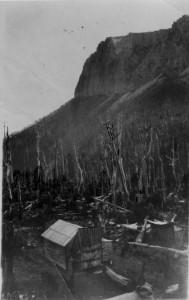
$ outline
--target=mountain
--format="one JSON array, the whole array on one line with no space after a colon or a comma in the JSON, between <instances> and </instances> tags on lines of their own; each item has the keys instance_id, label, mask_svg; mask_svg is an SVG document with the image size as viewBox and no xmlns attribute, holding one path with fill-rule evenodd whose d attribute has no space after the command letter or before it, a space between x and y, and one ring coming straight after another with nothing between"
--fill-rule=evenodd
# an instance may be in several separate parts
<instances>
[{"instance_id":1,"label":"mountain","mask_svg":"<svg viewBox=\"0 0 189 300\"><path fill-rule=\"evenodd\" d=\"M98 46L96 52L87 59L75 90L75 97L56 111L45 117L26 129L11 136L11 144L14 169L25 170L29 167L32 171L37 165L36 135L40 131L40 155L42 164L48 166L49 173L55 163L55 155L61 164L63 154L69 169L69 176L75 177L75 169L74 144L77 149L80 161L88 177L100 174L104 160L103 155L104 141L108 141L106 131L100 120L110 119L116 127L119 115L123 127L122 138L122 155L127 178L134 178L138 169L142 169L145 155L152 140L150 154L146 158L147 168L150 180L156 180L158 185L161 182L162 162L165 178L170 186L169 179L174 177L175 169L177 173L176 178L181 184L184 175L188 173L189 159L189 132L188 128L189 94L189 16L184 16L172 25L171 29L145 33L132 33L123 37L108 38ZM128 183L132 186L132 182Z\"/></svg>"},{"instance_id":2,"label":"mountain","mask_svg":"<svg viewBox=\"0 0 189 300\"><path fill-rule=\"evenodd\" d=\"M162 30L154 32L140 33L130 33L128 36L108 38L99 44L97 51L88 58L85 64L75 91L75 97L83 97L93 95L105 94L110 95L113 93L122 93L131 92L160 75L165 74L169 76L177 76L187 68L189 63L189 53L188 51L189 45L188 16L184 16L173 24L172 28L167 30Z\"/></svg>"}]
</instances>

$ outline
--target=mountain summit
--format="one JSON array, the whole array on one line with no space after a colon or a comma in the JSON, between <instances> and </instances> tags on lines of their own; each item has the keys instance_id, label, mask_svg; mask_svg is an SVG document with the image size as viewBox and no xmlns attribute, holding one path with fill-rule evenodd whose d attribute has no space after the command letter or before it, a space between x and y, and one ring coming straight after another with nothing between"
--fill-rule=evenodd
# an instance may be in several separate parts
<instances>
[{"instance_id":1,"label":"mountain summit","mask_svg":"<svg viewBox=\"0 0 189 300\"><path fill-rule=\"evenodd\" d=\"M153 32L139 33L130 33L126 36L108 38L99 44L95 53L90 56L85 63L75 91L75 97L82 97L94 95L111 95L119 92L119 94L133 91L143 85L157 76L164 75L172 77L181 74L189 65L189 16L185 15L176 22L173 25L171 29L161 30Z\"/></svg>"}]
</instances>

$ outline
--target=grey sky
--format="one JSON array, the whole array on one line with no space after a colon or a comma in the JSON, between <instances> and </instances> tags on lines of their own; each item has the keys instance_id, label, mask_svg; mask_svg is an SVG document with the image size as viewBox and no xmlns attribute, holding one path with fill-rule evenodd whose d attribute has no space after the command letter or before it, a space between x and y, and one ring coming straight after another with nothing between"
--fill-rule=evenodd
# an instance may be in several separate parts
<instances>
[{"instance_id":1,"label":"grey sky","mask_svg":"<svg viewBox=\"0 0 189 300\"><path fill-rule=\"evenodd\" d=\"M2 81L0 98L1 126L5 120L11 132L19 130L56 109L73 97L75 88L85 61L89 55L95 51L99 42L110 36L121 36L133 32L153 31L163 28L169 28L173 22L189 11L189 0L182 0L98 0L74 0L51 2L44 1L38 2L28 1L0 2L0 25L1 29L0 36L1 41L0 52L0 61Z\"/></svg>"}]
</instances>

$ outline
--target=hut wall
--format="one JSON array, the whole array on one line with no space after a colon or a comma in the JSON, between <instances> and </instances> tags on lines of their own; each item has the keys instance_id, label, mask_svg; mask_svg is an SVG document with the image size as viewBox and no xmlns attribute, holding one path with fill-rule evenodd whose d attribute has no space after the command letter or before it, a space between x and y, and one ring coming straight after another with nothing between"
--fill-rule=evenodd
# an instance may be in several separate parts
<instances>
[{"instance_id":1,"label":"hut wall","mask_svg":"<svg viewBox=\"0 0 189 300\"><path fill-rule=\"evenodd\" d=\"M104 262L109 261L113 259L113 251L112 240L103 239L102 241L103 255L103 260Z\"/></svg>"},{"instance_id":2,"label":"hut wall","mask_svg":"<svg viewBox=\"0 0 189 300\"><path fill-rule=\"evenodd\" d=\"M66 252L65 248L48 240L44 239L44 247L48 254L50 259L59 266L66 270L67 269L66 256Z\"/></svg>"},{"instance_id":3,"label":"hut wall","mask_svg":"<svg viewBox=\"0 0 189 300\"><path fill-rule=\"evenodd\" d=\"M79 229L78 233L78 237L80 245L80 267L81 269L85 269L98 266L102 264L102 235L101 228L99 227L97 228L83 228Z\"/></svg>"}]
</instances>

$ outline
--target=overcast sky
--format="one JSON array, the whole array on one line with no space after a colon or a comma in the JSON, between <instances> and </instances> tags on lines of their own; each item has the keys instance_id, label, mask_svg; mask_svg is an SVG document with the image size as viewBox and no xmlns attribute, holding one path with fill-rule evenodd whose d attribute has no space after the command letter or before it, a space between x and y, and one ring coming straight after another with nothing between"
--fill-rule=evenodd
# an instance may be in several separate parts
<instances>
[{"instance_id":1,"label":"overcast sky","mask_svg":"<svg viewBox=\"0 0 189 300\"><path fill-rule=\"evenodd\" d=\"M99 42L110 36L119 36L126 35L130 32L146 32L171 27L172 23L183 15L189 13L189 0L100 0L74 0L67 1L39 1L28 1L0 2L0 53L1 87L0 94L1 132L3 128L3 122L5 121L11 132L19 130L51 112L59 107L74 96L74 91L85 61L96 49Z\"/></svg>"}]
</instances>

